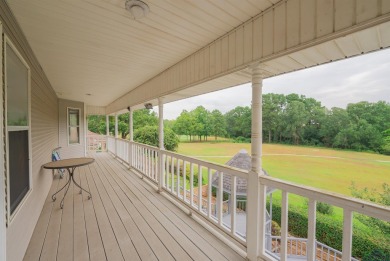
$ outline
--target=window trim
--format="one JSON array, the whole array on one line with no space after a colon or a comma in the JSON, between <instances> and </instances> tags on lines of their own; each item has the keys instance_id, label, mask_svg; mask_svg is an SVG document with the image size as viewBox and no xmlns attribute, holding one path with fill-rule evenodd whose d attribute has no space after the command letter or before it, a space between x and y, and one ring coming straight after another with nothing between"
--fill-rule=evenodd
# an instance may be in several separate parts
<instances>
[{"instance_id":1,"label":"window trim","mask_svg":"<svg viewBox=\"0 0 390 261\"><path fill-rule=\"evenodd\" d=\"M3 49L4 49L4 73L5 83L7 86L7 44L20 60L27 69L27 78L28 106L27 104L28 112L28 126L8 126L7 109L7 101L8 95L6 86L4 89L4 101L5 105L4 118L4 122L6 137L6 157L7 169L6 173L7 177L7 222L9 226L18 214L25 203L32 193L33 189L32 174L32 157L31 124L31 71L30 67L24 58L20 53L16 47L9 38L5 34L4 38L5 38ZM28 155L29 159L29 189L26 194L15 209L11 215L10 193L10 189L9 156L9 138L8 131L20 131L22 130L28 130L28 145L29 151Z\"/></svg>"},{"instance_id":2,"label":"window trim","mask_svg":"<svg viewBox=\"0 0 390 261\"><path fill-rule=\"evenodd\" d=\"M81 109L79 108L71 107L67 107L67 120L66 118L67 124L67 140L68 146L76 146L81 144L81 132L80 134L81 128L81 115L80 117ZM79 142L77 143L70 143L70 135L69 128L71 127L78 127L79 129L78 136L79 134ZM78 123L80 123L76 126L70 126L69 117L69 111L72 110L77 110L78 112Z\"/></svg>"}]
</instances>

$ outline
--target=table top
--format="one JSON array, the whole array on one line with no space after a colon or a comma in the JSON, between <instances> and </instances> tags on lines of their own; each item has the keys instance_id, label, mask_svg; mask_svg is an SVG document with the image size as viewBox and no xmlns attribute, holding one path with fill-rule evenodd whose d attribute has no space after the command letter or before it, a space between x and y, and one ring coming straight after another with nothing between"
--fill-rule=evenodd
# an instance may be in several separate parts
<instances>
[{"instance_id":1,"label":"table top","mask_svg":"<svg viewBox=\"0 0 390 261\"><path fill-rule=\"evenodd\" d=\"M90 164L94 162L95 161L93 158L89 158L84 157L80 158L74 158L66 159L55 161L49 162L43 165L42 167L46 169L56 169L69 168L82 166Z\"/></svg>"}]
</instances>

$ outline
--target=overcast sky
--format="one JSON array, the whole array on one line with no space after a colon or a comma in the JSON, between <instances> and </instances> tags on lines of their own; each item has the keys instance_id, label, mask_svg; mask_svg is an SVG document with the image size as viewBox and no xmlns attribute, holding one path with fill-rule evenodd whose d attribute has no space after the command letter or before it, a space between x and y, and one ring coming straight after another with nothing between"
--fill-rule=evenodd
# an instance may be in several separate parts
<instances>
[{"instance_id":1,"label":"overcast sky","mask_svg":"<svg viewBox=\"0 0 390 261\"><path fill-rule=\"evenodd\" d=\"M297 93L314 98L319 101L328 108L335 107L345 108L348 103L352 103L363 101L375 102L381 100L390 102L390 50L383 50L381 51L356 57L287 74L263 80L263 93L273 93L284 94ZM224 113L238 106L250 106L251 100L251 87L249 83L224 90L195 97L171 103L164 105L164 119L175 119L184 109L191 110L201 105L210 110L217 109Z\"/></svg>"}]
</instances>

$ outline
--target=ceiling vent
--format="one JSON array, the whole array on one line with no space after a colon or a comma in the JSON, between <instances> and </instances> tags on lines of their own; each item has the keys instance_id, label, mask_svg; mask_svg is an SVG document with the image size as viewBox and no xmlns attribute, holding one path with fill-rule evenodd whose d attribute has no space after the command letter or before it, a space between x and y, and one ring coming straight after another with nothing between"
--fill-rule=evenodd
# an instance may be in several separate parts
<instances>
[{"instance_id":1,"label":"ceiling vent","mask_svg":"<svg viewBox=\"0 0 390 261\"><path fill-rule=\"evenodd\" d=\"M138 0L126 0L125 5L125 9L128 10L131 15L131 18L135 20L141 19L146 16L149 12L149 7L145 2Z\"/></svg>"}]
</instances>

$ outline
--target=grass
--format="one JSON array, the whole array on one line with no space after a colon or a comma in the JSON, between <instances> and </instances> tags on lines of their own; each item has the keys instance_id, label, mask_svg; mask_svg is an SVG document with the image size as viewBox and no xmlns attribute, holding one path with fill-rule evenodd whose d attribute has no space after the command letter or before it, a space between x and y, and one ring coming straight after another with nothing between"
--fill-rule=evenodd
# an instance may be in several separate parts
<instances>
[{"instance_id":1,"label":"grass","mask_svg":"<svg viewBox=\"0 0 390 261\"><path fill-rule=\"evenodd\" d=\"M376 154L311 147L268 144L263 144L263 158L262 156L263 167L271 176L296 183L305 185L351 196L351 192L349 188L353 180L357 188L367 187L370 189L376 189L380 191L381 187L384 182L390 184L390 156ZM243 148L250 152L250 144L235 143L227 142L198 142L196 143L180 143L178 153L217 163L224 164ZM390 235L386 235L379 229L363 223L357 218L354 218L354 231L358 230L374 238L377 237L386 242L390 242ZM289 204L297 208L303 209L307 212L307 199L297 195L289 194ZM341 224L343 219L343 209L335 207L331 216L332 220ZM281 205L281 191L275 191L273 195L274 204ZM323 214L317 214L319 219Z\"/></svg>"},{"instance_id":2,"label":"grass","mask_svg":"<svg viewBox=\"0 0 390 261\"><path fill-rule=\"evenodd\" d=\"M358 188L366 187L371 188L380 188L383 182L390 183L390 156L370 153L336 150L324 148L296 146L269 144L263 144L263 167L271 176L285 180L346 195L351 195L349 188L353 180ZM197 143L180 143L178 153L217 163L224 164L240 150L245 149L250 153L250 144L234 143L227 143L199 142Z\"/></svg>"}]
</instances>

